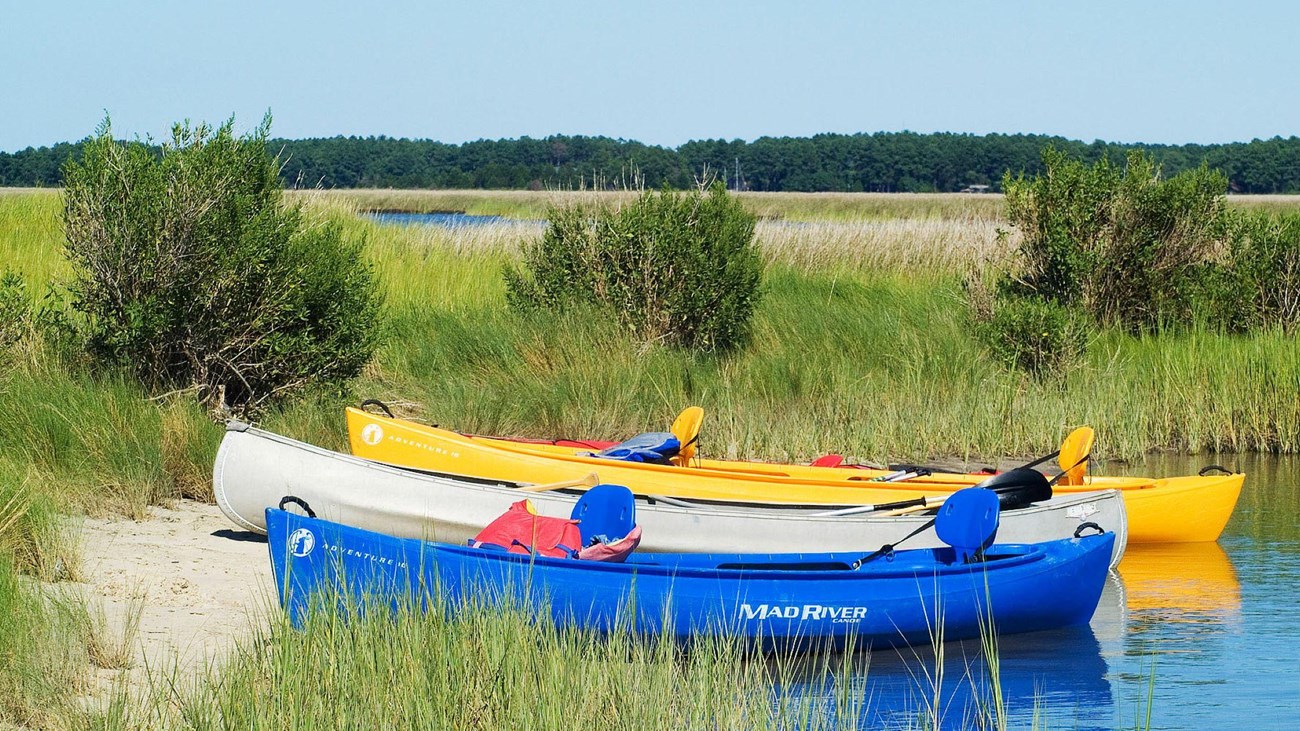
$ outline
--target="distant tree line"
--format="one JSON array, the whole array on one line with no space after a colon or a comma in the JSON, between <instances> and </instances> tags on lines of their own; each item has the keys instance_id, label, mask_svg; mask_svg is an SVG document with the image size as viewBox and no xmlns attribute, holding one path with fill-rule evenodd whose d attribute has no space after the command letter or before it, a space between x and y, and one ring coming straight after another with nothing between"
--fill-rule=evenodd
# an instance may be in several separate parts
<instances>
[{"instance_id":1,"label":"distant tree line","mask_svg":"<svg viewBox=\"0 0 1300 731\"><path fill-rule=\"evenodd\" d=\"M1036 175L1042 172L1041 150L1048 145L1090 164L1105 158L1122 165L1129 151L1142 150L1171 176L1205 163L1225 173L1232 193L1300 193L1300 137L1255 140L1247 143L1174 145L1090 143L1043 135L986 135L901 133L823 134L810 137L765 137L752 141L701 140L688 142L674 149L607 137L555 136L539 139L484 140L459 144L380 137L343 137L298 140L270 139L268 146L283 159L282 176L287 186L339 188L364 187L526 189L618 188L638 180L651 187L688 188L707 173L730 188L761 191L954 192L971 185L987 185L999 190L1004 173ZM61 166L68 157L79 158L83 143L63 143L0 155L0 186L61 186Z\"/></svg>"}]
</instances>

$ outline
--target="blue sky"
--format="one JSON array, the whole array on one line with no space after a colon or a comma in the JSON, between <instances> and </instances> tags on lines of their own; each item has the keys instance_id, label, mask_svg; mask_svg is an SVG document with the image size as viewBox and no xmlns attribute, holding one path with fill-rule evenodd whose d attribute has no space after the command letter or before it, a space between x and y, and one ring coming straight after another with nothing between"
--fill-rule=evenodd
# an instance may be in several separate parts
<instances>
[{"instance_id":1,"label":"blue sky","mask_svg":"<svg viewBox=\"0 0 1300 731\"><path fill-rule=\"evenodd\" d=\"M162 135L176 119L220 121L233 114L244 128L272 109L275 136L387 135L457 142L475 139L560 134L607 135L672 146L694 139L888 131L1033 132L1112 141L1219 142L1300 134L1300 3L1274 2L747 2L352 2L24 2L0 0L5 39L0 48L0 151L86 137L108 110L118 136Z\"/></svg>"}]
</instances>

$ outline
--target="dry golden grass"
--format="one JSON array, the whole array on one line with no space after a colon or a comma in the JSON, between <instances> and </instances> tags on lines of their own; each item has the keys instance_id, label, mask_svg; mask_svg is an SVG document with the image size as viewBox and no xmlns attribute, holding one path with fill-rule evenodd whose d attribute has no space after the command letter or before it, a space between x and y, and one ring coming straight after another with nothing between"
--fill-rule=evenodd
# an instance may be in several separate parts
<instances>
[{"instance_id":1,"label":"dry golden grass","mask_svg":"<svg viewBox=\"0 0 1300 731\"><path fill-rule=\"evenodd\" d=\"M1013 252L1016 239L1010 236L999 241L997 224L991 221L939 219L903 219L897 220L806 223L763 220L756 225L756 241L769 263L781 263L805 270L844 268L912 272L929 275L967 272L987 264L1001 262ZM400 237L407 246L413 243L461 254L514 255L523 246L539 240L545 224L519 221L450 228L435 226L380 226L375 235L380 238Z\"/></svg>"},{"instance_id":2,"label":"dry golden grass","mask_svg":"<svg viewBox=\"0 0 1300 731\"><path fill-rule=\"evenodd\" d=\"M998 220L977 214L959 215L954 207L951 215L830 219L810 222L764 217L756 224L756 241L769 262L786 264L803 269L880 269L928 274L964 273L991 263L1002 263L1014 250L1017 240L1014 235L998 239ZM546 225L542 219L525 219L451 228L429 225L381 226L373 233L380 239L398 237L407 245L428 246L461 254L512 255L540 238ZM349 192L315 192L302 195L314 209L353 214L384 207L371 207L378 202L399 204L402 198L367 197L376 191L360 191L361 197ZM525 193L511 199L520 204L543 206L544 199L560 205L598 201L616 204L630 199L630 193L576 193ZM405 200L413 204L424 204L496 200L487 192L461 199L429 192ZM502 215L487 208L465 207L470 212L485 215ZM924 196L909 196L910 205L929 204ZM754 196L767 194L745 194L748 205ZM879 195L869 194L874 201L883 198Z\"/></svg>"},{"instance_id":3,"label":"dry golden grass","mask_svg":"<svg viewBox=\"0 0 1300 731\"><path fill-rule=\"evenodd\" d=\"M1001 214L1003 198L999 195L842 193L780 193L746 192L737 195L747 208L762 218L804 221L883 219L921 219L998 220ZM550 206L597 202L613 204L632 199L638 191L533 191L343 189L326 191L293 191L291 195L300 199L322 202L343 201L361 211L460 212L481 215L497 215L527 219L544 219Z\"/></svg>"},{"instance_id":4,"label":"dry golden grass","mask_svg":"<svg viewBox=\"0 0 1300 731\"><path fill-rule=\"evenodd\" d=\"M1275 212L1300 210L1300 195L1279 194L1275 195L1227 195L1229 205L1255 210L1265 210Z\"/></svg>"},{"instance_id":5,"label":"dry golden grass","mask_svg":"<svg viewBox=\"0 0 1300 731\"><path fill-rule=\"evenodd\" d=\"M945 219L995 221L1001 218L1004 198L999 194L970 194L854 193L746 192L738 195L749 210L763 218L809 221L840 221L910 219L917 220Z\"/></svg>"},{"instance_id":6,"label":"dry golden grass","mask_svg":"<svg viewBox=\"0 0 1300 731\"><path fill-rule=\"evenodd\" d=\"M421 213L461 212L478 215L498 215L521 219L544 219L550 207L601 201L613 204L634 198L637 193L630 191L600 193L584 191L454 190L350 189L291 191L290 198L328 205L341 203L363 212L391 211Z\"/></svg>"},{"instance_id":7,"label":"dry golden grass","mask_svg":"<svg viewBox=\"0 0 1300 731\"><path fill-rule=\"evenodd\" d=\"M756 238L768 261L784 263L802 269L849 268L925 274L963 273L988 264L1002 262L1013 253L1017 239L1012 236L999 238L997 221L980 219L920 218L808 223L761 221L756 228Z\"/></svg>"}]
</instances>

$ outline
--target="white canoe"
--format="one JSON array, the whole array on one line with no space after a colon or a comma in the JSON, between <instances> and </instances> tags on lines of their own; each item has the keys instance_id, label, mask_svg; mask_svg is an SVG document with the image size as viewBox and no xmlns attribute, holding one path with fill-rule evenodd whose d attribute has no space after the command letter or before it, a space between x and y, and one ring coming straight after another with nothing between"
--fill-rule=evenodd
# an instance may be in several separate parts
<instances>
[{"instance_id":1,"label":"white canoe","mask_svg":"<svg viewBox=\"0 0 1300 731\"><path fill-rule=\"evenodd\" d=\"M236 422L230 423L216 457L212 479L218 507L241 529L265 533L264 510L290 494L306 500L321 518L392 535L453 543L465 542L518 499L529 498L543 515L569 516L578 494L570 491L522 493L518 484L408 470L330 451ZM779 507L739 504L696 504L686 507L638 497L637 520L644 531L640 549L661 552L737 552L741 553L871 551L887 543L894 543L931 519L924 514L886 516L863 513L841 516L819 516L835 506ZM998 543L1031 543L1070 537L1082 523L1091 522L1117 534L1111 567L1118 563L1126 545L1127 524L1121 495L1115 490L1061 496L1002 514ZM908 540L903 547L912 548L942 545L932 528Z\"/></svg>"}]
</instances>

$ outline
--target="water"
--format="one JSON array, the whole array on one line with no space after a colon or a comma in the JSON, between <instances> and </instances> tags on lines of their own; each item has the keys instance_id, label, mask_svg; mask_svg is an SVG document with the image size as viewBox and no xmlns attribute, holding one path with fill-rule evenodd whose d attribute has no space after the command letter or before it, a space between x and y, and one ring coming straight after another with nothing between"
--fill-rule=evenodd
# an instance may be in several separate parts
<instances>
[{"instance_id":1,"label":"water","mask_svg":"<svg viewBox=\"0 0 1300 731\"><path fill-rule=\"evenodd\" d=\"M403 225L430 225L446 228L470 227L506 223L527 223L528 221L492 215L479 215L456 212L427 213L385 212L368 214L379 223Z\"/></svg>"},{"instance_id":2,"label":"water","mask_svg":"<svg viewBox=\"0 0 1300 731\"><path fill-rule=\"evenodd\" d=\"M1300 728L1300 459L1247 456L1227 462L1249 474L1232 521L1218 544L1131 545L1117 572L1112 574L1090 627L999 638L1000 679L1010 728L1106 729L1143 727L1150 693L1151 729L1249 729L1259 731ZM945 644L941 692L934 692L935 652L929 649L880 650L830 674L817 665L783 689L799 696L821 696L829 703L848 698L865 705L861 728L917 727L917 710L938 709L942 728L967 728L977 705L988 702L991 686L980 642ZM1205 461L1167 457L1113 472L1154 475L1193 474Z\"/></svg>"}]
</instances>

